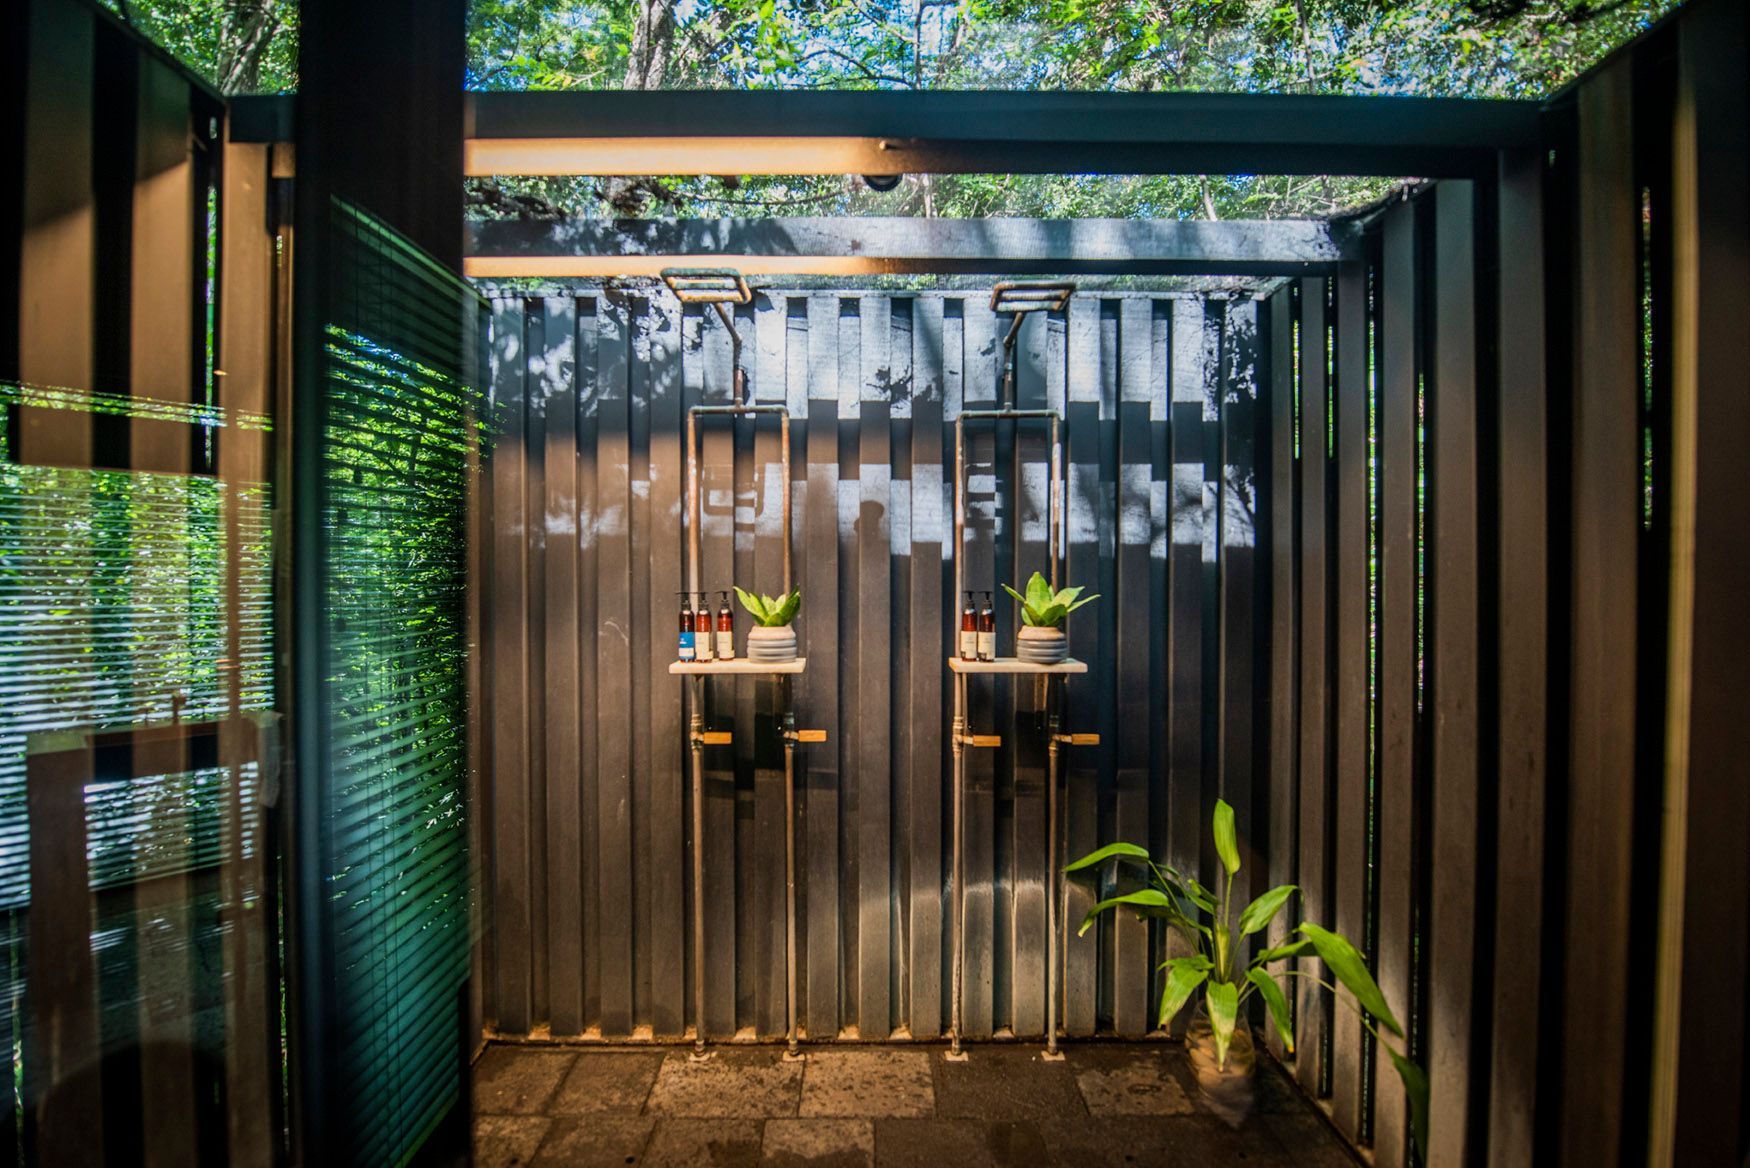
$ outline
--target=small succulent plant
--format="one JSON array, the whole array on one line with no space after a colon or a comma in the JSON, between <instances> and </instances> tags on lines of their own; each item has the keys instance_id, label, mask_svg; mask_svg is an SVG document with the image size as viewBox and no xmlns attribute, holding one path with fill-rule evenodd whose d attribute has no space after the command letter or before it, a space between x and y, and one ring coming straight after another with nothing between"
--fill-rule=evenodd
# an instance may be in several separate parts
<instances>
[{"instance_id":1,"label":"small succulent plant","mask_svg":"<svg viewBox=\"0 0 1750 1168\"><path fill-rule=\"evenodd\" d=\"M800 588L775 598L761 594L757 595L735 586L735 591L741 604L753 617L758 625L766 627L780 627L790 625L799 609L802 594Z\"/></svg>"},{"instance_id":2,"label":"small succulent plant","mask_svg":"<svg viewBox=\"0 0 1750 1168\"><path fill-rule=\"evenodd\" d=\"M1003 589L1022 605L1024 623L1029 626L1048 628L1058 627L1069 613L1099 598L1098 595L1079 598L1085 587L1080 586L1067 588L1055 592L1041 573L1035 572L1028 581L1026 595L1021 594L1007 584L1002 585Z\"/></svg>"}]
</instances>

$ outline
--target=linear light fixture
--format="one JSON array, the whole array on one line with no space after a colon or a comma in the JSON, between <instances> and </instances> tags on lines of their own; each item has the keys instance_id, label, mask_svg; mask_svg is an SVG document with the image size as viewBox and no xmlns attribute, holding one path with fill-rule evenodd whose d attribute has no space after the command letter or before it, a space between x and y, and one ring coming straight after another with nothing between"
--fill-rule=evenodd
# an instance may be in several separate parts
<instances>
[{"instance_id":1,"label":"linear light fixture","mask_svg":"<svg viewBox=\"0 0 1750 1168\"><path fill-rule=\"evenodd\" d=\"M463 260L463 275L482 279L543 278L597 279L659 277L664 269L680 267L732 266L746 275L793 275L846 276L900 274L917 270L915 261L867 257L819 256L761 256L726 254L703 255L601 256L469 256Z\"/></svg>"},{"instance_id":2,"label":"linear light fixture","mask_svg":"<svg viewBox=\"0 0 1750 1168\"><path fill-rule=\"evenodd\" d=\"M508 175L578 175L609 176L717 174L754 175L905 174L906 144L873 137L750 137L682 136L670 137L532 138L475 138L464 141L464 171L469 176Z\"/></svg>"}]
</instances>

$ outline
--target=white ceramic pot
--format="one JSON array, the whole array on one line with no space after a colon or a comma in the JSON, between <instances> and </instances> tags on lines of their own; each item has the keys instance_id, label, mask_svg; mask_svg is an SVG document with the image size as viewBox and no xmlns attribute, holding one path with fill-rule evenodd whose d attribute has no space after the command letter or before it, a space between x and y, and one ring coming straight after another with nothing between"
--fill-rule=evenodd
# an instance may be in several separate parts
<instances>
[{"instance_id":1,"label":"white ceramic pot","mask_svg":"<svg viewBox=\"0 0 1750 1168\"><path fill-rule=\"evenodd\" d=\"M1024 625L1019 630L1017 641L1017 659L1030 664L1058 664L1068 658L1067 634L1060 628L1049 628Z\"/></svg>"},{"instance_id":2,"label":"white ceramic pot","mask_svg":"<svg viewBox=\"0 0 1750 1168\"><path fill-rule=\"evenodd\" d=\"M797 639L793 626L771 626L755 625L749 630L747 650L748 658L751 662L773 664L795 661L797 654Z\"/></svg>"}]
</instances>

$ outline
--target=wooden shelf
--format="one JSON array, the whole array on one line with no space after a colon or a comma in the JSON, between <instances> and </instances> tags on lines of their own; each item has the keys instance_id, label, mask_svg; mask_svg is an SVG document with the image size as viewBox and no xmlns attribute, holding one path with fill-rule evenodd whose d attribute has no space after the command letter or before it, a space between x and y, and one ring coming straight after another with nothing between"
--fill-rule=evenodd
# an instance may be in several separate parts
<instances>
[{"instance_id":1,"label":"wooden shelf","mask_svg":"<svg viewBox=\"0 0 1750 1168\"><path fill-rule=\"evenodd\" d=\"M738 657L727 661L676 661L669 664L668 671L670 675L774 675L803 673L807 659L800 657L788 662L776 663L757 662Z\"/></svg>"},{"instance_id":2,"label":"wooden shelf","mask_svg":"<svg viewBox=\"0 0 1750 1168\"><path fill-rule=\"evenodd\" d=\"M1029 663L1014 657L1002 657L989 661L969 661L956 657L949 657L948 662L950 670L957 673L974 674L1006 674L1010 675L1029 674L1063 675L1084 674L1089 670L1086 663L1072 658L1052 665Z\"/></svg>"}]
</instances>

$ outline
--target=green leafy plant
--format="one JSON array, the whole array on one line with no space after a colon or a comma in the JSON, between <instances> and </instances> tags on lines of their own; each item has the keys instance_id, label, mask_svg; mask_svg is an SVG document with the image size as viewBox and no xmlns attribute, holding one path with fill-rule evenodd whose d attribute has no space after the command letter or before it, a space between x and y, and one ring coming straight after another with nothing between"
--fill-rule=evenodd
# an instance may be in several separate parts
<instances>
[{"instance_id":1,"label":"green leafy plant","mask_svg":"<svg viewBox=\"0 0 1750 1168\"><path fill-rule=\"evenodd\" d=\"M735 586L735 591L741 604L754 618L757 624L767 627L781 627L791 624L799 608L802 594L800 588L775 598L761 594L757 595Z\"/></svg>"},{"instance_id":2,"label":"green leafy plant","mask_svg":"<svg viewBox=\"0 0 1750 1168\"><path fill-rule=\"evenodd\" d=\"M1024 623L1030 626L1050 628L1058 627L1069 613L1099 598L1098 595L1078 599L1085 587L1071 587L1055 592L1041 573L1035 572L1028 581L1026 595L1021 594L1007 584L1002 585L1003 589L1022 605Z\"/></svg>"},{"instance_id":3,"label":"green leafy plant","mask_svg":"<svg viewBox=\"0 0 1750 1168\"><path fill-rule=\"evenodd\" d=\"M1167 864L1155 862L1146 849L1123 841L1107 845L1066 866L1066 875L1095 868L1107 862L1144 869L1145 886L1099 901L1088 912L1077 935L1084 935L1102 913L1128 907L1140 917L1161 919L1193 949L1191 955L1168 958L1159 968L1167 972L1158 1017L1163 1029L1199 991L1203 992L1219 1065L1223 1066L1238 1021L1253 994L1259 996L1288 1053L1294 1050L1294 1030L1288 1002L1269 967L1312 949L1353 1000L1308 970L1284 969L1280 973L1316 982L1357 1013L1363 1025L1388 1052L1408 1094L1415 1142L1426 1151L1430 1088L1424 1071L1383 1038L1380 1026L1407 1046L1405 1035L1357 949L1340 934L1303 920L1296 940L1260 950L1247 962L1242 955L1246 938L1264 930L1299 889L1283 884L1262 893L1235 916L1232 898L1234 877L1241 868L1232 807L1218 798L1213 817L1214 843L1224 874L1221 896Z\"/></svg>"}]
</instances>

